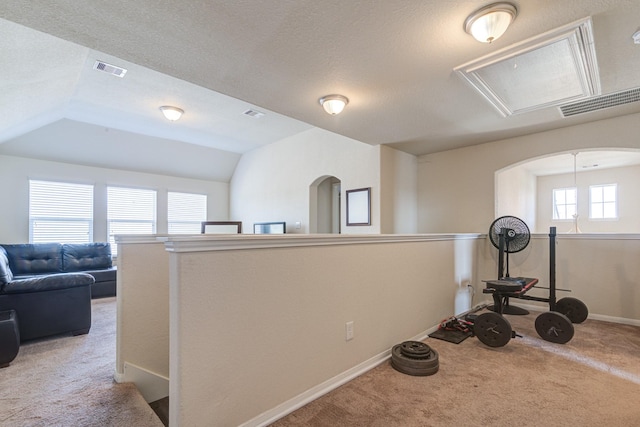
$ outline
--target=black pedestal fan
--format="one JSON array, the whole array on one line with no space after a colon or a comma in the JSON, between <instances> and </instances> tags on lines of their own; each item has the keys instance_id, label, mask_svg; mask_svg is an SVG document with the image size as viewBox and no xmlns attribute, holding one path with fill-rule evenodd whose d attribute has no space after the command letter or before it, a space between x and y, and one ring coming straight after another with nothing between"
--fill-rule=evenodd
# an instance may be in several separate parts
<instances>
[{"instance_id":1,"label":"black pedestal fan","mask_svg":"<svg viewBox=\"0 0 640 427\"><path fill-rule=\"evenodd\" d=\"M491 242L498 250L498 280L512 280L524 285L524 281L520 278L511 278L509 272L509 254L519 252L526 248L530 240L530 231L525 222L518 218L513 216L502 216L493 221L489 229L489 235ZM520 315L525 315L530 312L522 308L509 305L508 298L503 308L503 314Z\"/></svg>"}]
</instances>

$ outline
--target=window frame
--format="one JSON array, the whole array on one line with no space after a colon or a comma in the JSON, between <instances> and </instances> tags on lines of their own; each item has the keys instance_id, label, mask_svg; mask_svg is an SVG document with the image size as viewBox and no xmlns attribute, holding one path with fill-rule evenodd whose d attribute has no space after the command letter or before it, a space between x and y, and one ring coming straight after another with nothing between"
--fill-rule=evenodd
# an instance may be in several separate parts
<instances>
[{"instance_id":1,"label":"window frame","mask_svg":"<svg viewBox=\"0 0 640 427\"><path fill-rule=\"evenodd\" d=\"M613 183L609 184L595 184L589 186L589 220L596 221L614 221L619 219L619 214L618 187L617 183ZM609 201L605 200L605 187L613 187L614 191L614 201ZM598 188L602 190L602 201L596 202L593 201L593 190ZM605 205L613 203L614 209L614 216L605 216ZM602 217L593 217L594 205L599 205L601 207Z\"/></svg>"},{"instance_id":2,"label":"window frame","mask_svg":"<svg viewBox=\"0 0 640 427\"><path fill-rule=\"evenodd\" d=\"M567 217L567 206L575 206L575 212L577 215L578 209L578 194L577 187L563 187L559 188L554 188L552 191L552 220L555 221L564 222L573 221L573 215ZM565 201L567 200L566 194L569 189L575 193L575 204L570 204L566 203L559 205L556 202L556 192L565 191ZM565 218L560 218L556 216L558 206L565 206L564 207Z\"/></svg>"}]
</instances>

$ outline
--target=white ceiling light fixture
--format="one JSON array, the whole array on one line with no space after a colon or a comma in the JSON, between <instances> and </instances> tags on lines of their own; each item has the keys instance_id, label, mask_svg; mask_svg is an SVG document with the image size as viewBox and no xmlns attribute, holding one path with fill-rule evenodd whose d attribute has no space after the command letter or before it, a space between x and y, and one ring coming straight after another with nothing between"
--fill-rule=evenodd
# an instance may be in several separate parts
<instances>
[{"instance_id":1,"label":"white ceiling light fixture","mask_svg":"<svg viewBox=\"0 0 640 427\"><path fill-rule=\"evenodd\" d=\"M496 40L504 34L509 26L517 16L517 8L512 3L500 2L488 5L478 10L472 14L465 20L464 27L465 31L471 35L477 40L484 43L491 43Z\"/></svg>"},{"instance_id":2,"label":"white ceiling light fixture","mask_svg":"<svg viewBox=\"0 0 640 427\"><path fill-rule=\"evenodd\" d=\"M181 118L182 114L184 114L184 110L181 109L177 107L169 106L161 106L159 108L166 118L171 121L176 121Z\"/></svg>"},{"instance_id":3,"label":"white ceiling light fixture","mask_svg":"<svg viewBox=\"0 0 640 427\"><path fill-rule=\"evenodd\" d=\"M319 102L327 113L331 115L336 115L342 112L345 107L349 101L345 96L335 94L333 95L328 95L320 98Z\"/></svg>"}]
</instances>

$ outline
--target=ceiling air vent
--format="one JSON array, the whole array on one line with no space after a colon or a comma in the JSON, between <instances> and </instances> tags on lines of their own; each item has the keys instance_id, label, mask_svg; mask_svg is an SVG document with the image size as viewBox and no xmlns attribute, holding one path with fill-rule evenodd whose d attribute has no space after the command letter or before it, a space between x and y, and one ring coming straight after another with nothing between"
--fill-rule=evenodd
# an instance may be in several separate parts
<instances>
[{"instance_id":1,"label":"ceiling air vent","mask_svg":"<svg viewBox=\"0 0 640 427\"><path fill-rule=\"evenodd\" d=\"M635 88L615 93L594 97L587 100L561 106L560 109L564 117L567 117L575 115L594 111L640 101L640 88Z\"/></svg>"},{"instance_id":2,"label":"ceiling air vent","mask_svg":"<svg viewBox=\"0 0 640 427\"><path fill-rule=\"evenodd\" d=\"M259 111L251 109L247 110L242 114L256 118L260 118L264 116L265 114Z\"/></svg>"},{"instance_id":3,"label":"ceiling air vent","mask_svg":"<svg viewBox=\"0 0 640 427\"><path fill-rule=\"evenodd\" d=\"M121 78L126 74L127 70L123 68L119 67L100 61L96 61L94 65L93 69L105 72Z\"/></svg>"}]
</instances>

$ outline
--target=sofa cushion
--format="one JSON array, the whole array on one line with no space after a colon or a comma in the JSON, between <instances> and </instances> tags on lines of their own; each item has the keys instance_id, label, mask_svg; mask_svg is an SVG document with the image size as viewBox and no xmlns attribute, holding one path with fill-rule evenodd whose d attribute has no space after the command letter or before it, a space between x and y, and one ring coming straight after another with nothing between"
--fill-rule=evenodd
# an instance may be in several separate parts
<instances>
[{"instance_id":1,"label":"sofa cushion","mask_svg":"<svg viewBox=\"0 0 640 427\"><path fill-rule=\"evenodd\" d=\"M5 285L13 280L13 275L9 265L7 254L4 248L0 245L0 290L1 292L4 286Z\"/></svg>"},{"instance_id":2,"label":"sofa cushion","mask_svg":"<svg viewBox=\"0 0 640 427\"><path fill-rule=\"evenodd\" d=\"M62 267L62 245L58 243L41 243L37 244L24 244L2 245L6 251L10 267L14 275L29 274L29 275L42 274L51 274L63 272Z\"/></svg>"},{"instance_id":3,"label":"sofa cushion","mask_svg":"<svg viewBox=\"0 0 640 427\"><path fill-rule=\"evenodd\" d=\"M62 244L63 262L63 271L67 272L106 269L112 267L112 262L110 244L108 243L96 242L98 243L70 244Z\"/></svg>"},{"instance_id":4,"label":"sofa cushion","mask_svg":"<svg viewBox=\"0 0 640 427\"><path fill-rule=\"evenodd\" d=\"M85 273L62 273L60 274L43 275L24 279L13 280L12 282L5 284L2 293L5 294L18 294L47 291L71 288L90 285L94 283L94 277Z\"/></svg>"}]
</instances>

